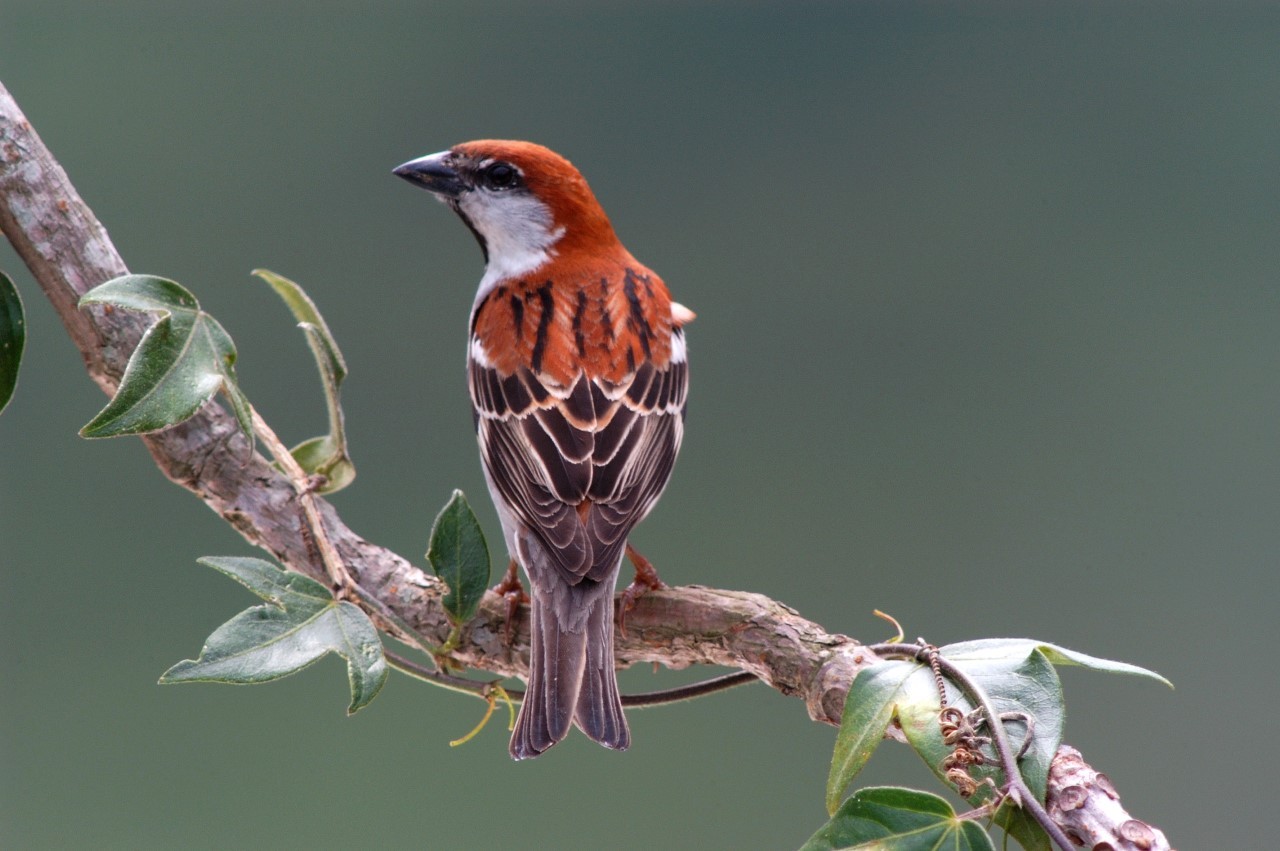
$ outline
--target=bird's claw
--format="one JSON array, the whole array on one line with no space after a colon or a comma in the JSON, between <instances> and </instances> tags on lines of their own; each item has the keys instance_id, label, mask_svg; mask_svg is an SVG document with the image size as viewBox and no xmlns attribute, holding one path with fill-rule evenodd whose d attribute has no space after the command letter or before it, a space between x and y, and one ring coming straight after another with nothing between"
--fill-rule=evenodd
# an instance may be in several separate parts
<instances>
[{"instance_id":1,"label":"bird's claw","mask_svg":"<svg viewBox=\"0 0 1280 851\"><path fill-rule=\"evenodd\" d=\"M622 591L618 619L619 630L626 635L626 616L635 606L640 598L651 590L663 590L668 587L660 578L652 563L628 544L625 552L635 568L635 579Z\"/></svg>"},{"instance_id":2,"label":"bird's claw","mask_svg":"<svg viewBox=\"0 0 1280 851\"><path fill-rule=\"evenodd\" d=\"M504 598L506 607L503 632L506 645L510 647L513 641L514 624L521 606L530 602L530 598L520 581L516 559L511 559L507 570L503 578L492 590Z\"/></svg>"}]
</instances>

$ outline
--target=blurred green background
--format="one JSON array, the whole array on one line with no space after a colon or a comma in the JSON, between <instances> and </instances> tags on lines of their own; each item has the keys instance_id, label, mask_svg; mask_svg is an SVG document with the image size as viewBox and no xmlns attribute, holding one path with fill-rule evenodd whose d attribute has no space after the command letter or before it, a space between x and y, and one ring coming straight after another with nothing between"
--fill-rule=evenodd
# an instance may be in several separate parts
<instances>
[{"instance_id":1,"label":"blurred green background","mask_svg":"<svg viewBox=\"0 0 1280 851\"><path fill-rule=\"evenodd\" d=\"M483 135L536 139L568 155L587 175L627 245L700 315L690 332L693 385L685 450L664 501L633 539L672 582L758 590L835 630L875 641L889 632L870 610L885 609L934 642L1022 634L1158 669L1179 687L1067 670L1068 740L1116 782L1131 813L1164 828L1178 848L1260 848L1260 799L1280 754L1265 723L1275 705L1280 535L1280 202L1280 7L1273 3L853 3L721 4L218 2L7 0L0 7L0 75L135 270L171 276L191 287L238 341L246 391L288 441L320 432L324 414L305 344L282 305L248 270L263 265L302 282L321 306L352 367L344 398L359 480L333 500L355 530L420 562L431 519L455 486L470 493L493 540L500 540L475 454L462 370L465 322L482 262L469 234L445 209L389 174L400 161ZM194 559L253 552L226 524L161 477L136 439L86 443L75 432L105 403L30 277L5 244L0 265L15 275L30 310L28 361L12 406L0 419L0 845L8 849L297 847L790 848L823 822L822 794L834 731L809 722L800 703L759 687L632 715L634 748L619 756L574 737L539 761L513 765L498 724L463 748L446 745L478 721L480 704L396 676L373 706L348 720L342 666L334 659L269 687L155 686L157 676L253 598ZM886 747L871 760L867 782L933 783L904 747ZM623 689L650 690L675 676L630 670Z\"/></svg>"}]
</instances>

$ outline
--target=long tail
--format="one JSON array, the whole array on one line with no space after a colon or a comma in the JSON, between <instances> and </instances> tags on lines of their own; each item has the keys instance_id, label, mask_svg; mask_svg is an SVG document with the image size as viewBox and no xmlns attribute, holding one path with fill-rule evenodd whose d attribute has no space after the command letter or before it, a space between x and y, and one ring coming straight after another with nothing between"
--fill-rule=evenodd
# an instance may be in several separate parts
<instances>
[{"instance_id":1,"label":"long tail","mask_svg":"<svg viewBox=\"0 0 1280 851\"><path fill-rule=\"evenodd\" d=\"M578 605L591 607L584 619L578 611L571 627L561 616L555 603L545 600L535 591L532 602L530 675L526 692L510 743L510 755L517 760L535 757L563 739L572 724L577 724L587 736L608 748L622 750L629 746L630 738L617 687L613 650L613 610L611 593L594 594L578 599Z\"/></svg>"},{"instance_id":2,"label":"long tail","mask_svg":"<svg viewBox=\"0 0 1280 851\"><path fill-rule=\"evenodd\" d=\"M589 737L605 747L616 750L626 750L630 743L630 734L618 691L614 654L614 640L613 599L610 593L597 602L587 620L586 656L582 681L575 708L574 723Z\"/></svg>"}]
</instances>

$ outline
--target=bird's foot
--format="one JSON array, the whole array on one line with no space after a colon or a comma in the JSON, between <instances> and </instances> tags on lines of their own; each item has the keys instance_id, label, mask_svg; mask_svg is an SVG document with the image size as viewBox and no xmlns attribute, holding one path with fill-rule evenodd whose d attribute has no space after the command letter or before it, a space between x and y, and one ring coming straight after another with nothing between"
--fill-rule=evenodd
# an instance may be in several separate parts
<instances>
[{"instance_id":1,"label":"bird's foot","mask_svg":"<svg viewBox=\"0 0 1280 851\"><path fill-rule=\"evenodd\" d=\"M504 598L506 605L504 625L504 640L508 647L512 644L514 625L521 605L531 602L529 596L525 591L519 577L516 559L511 559L507 570L503 578L492 590Z\"/></svg>"},{"instance_id":2,"label":"bird's foot","mask_svg":"<svg viewBox=\"0 0 1280 851\"><path fill-rule=\"evenodd\" d=\"M633 582L622 591L619 613L619 628L622 633L626 634L626 616L635 606L640 597L652 590L662 590L668 587L660 578L652 563L637 551L629 543L626 548L626 553L635 568L635 576Z\"/></svg>"}]
</instances>

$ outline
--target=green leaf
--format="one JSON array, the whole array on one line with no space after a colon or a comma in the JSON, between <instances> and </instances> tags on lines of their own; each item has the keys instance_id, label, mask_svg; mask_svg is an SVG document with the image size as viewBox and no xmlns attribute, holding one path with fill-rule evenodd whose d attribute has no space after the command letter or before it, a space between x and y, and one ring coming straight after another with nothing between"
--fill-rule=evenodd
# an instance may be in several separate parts
<instances>
[{"instance_id":1,"label":"green leaf","mask_svg":"<svg viewBox=\"0 0 1280 851\"><path fill-rule=\"evenodd\" d=\"M940 653L974 680L999 713L1034 718L1033 728L1012 716L1002 723L1012 748L1017 752L1029 734L1032 740L1018 767L1029 789L1043 802L1050 762L1060 743L1064 721L1064 700L1054 664L1069 664L1167 681L1155 673L1131 664L1102 659L1030 639L985 639L941 647ZM912 660L877 664L856 677L847 700L827 788L827 804L829 813L878 741L891 717L897 718L909 743L939 778L947 782L940 765L953 750L942 742L938 716L940 708L936 684L929 666ZM1008 801L997 812L995 820L1029 851L1051 851L1051 842L1033 818ZM948 685L948 702L968 714L975 704L953 683ZM977 781L990 777L999 786L1004 782L997 764L971 767L970 773ZM973 798L974 804L990 799L992 789L983 785ZM982 752L994 759L994 749L988 744ZM992 731L984 726L975 733L988 737ZM877 674L863 682L864 675Z\"/></svg>"},{"instance_id":2,"label":"green leaf","mask_svg":"<svg viewBox=\"0 0 1280 851\"><path fill-rule=\"evenodd\" d=\"M831 819L810 838L800 851L833 851L837 849L865 849L877 851L933 851L944 848L950 851L995 851L991 839L981 826L972 821L959 819L950 805L941 797L918 791L893 787L873 787L858 791L843 804Z\"/></svg>"},{"instance_id":3,"label":"green leaf","mask_svg":"<svg viewBox=\"0 0 1280 851\"><path fill-rule=\"evenodd\" d=\"M1097 658L1032 639L985 639L953 644L940 648L941 655L965 672L984 690L999 713L1020 713L1034 718L1033 742L1019 765L1024 778L1036 796L1043 798L1049 764L1060 743L1065 717L1064 697L1054 664L1069 664L1151 678L1168 684L1162 676L1133 665ZM951 750L942 744L937 717L939 707L935 687L914 679L908 683L912 697L901 701L898 716L909 742L941 778L940 762ZM1014 749L1019 748L1026 736L1026 726L1015 720L1005 725ZM975 707L954 685L948 687L952 704L967 713ZM994 766L974 768L974 775L999 778Z\"/></svg>"},{"instance_id":4,"label":"green leaf","mask_svg":"<svg viewBox=\"0 0 1280 851\"><path fill-rule=\"evenodd\" d=\"M1151 678L1172 687L1168 680L1149 670L1127 663L1103 659L1032 639L983 639L949 645L940 649L941 654L972 676L987 693L999 712L1026 712L1035 718L1033 742L1019 765L1023 778L1040 801L1044 800L1049 765L1061 741L1065 709L1060 683L1053 665L1076 665L1102 671ZM1028 851L1050 851L1052 843L1036 821L1012 802L1006 802L997 812L994 820L1005 829ZM940 743L935 714L930 737L939 740L931 745L924 738L913 736L915 729L927 726L924 717L904 719L903 726L909 740L936 773ZM1020 748L1027 729L1018 721L1006 725L1013 748ZM973 769L975 776L992 776L999 784L999 773L991 767ZM975 798L985 800L990 794L984 789ZM972 707L967 700L957 703L967 711Z\"/></svg>"},{"instance_id":5,"label":"green leaf","mask_svg":"<svg viewBox=\"0 0 1280 851\"><path fill-rule=\"evenodd\" d=\"M901 661L884 661L866 668L855 677L845 701L845 707L835 745L826 792L826 806L829 814L835 813L846 788L863 767L882 740L894 713L897 699L904 680L920 667L914 663Z\"/></svg>"},{"instance_id":6,"label":"green leaf","mask_svg":"<svg viewBox=\"0 0 1280 851\"><path fill-rule=\"evenodd\" d=\"M1032 743L1019 765L1024 779L1037 797L1043 797L1050 761L1059 746L1065 717L1061 686L1053 667L1044 655L1035 649L1020 658L974 659L954 659L945 647L940 649L941 654L966 673L986 693L998 714L1015 713L1035 719ZM934 772L942 778L941 762L952 750L942 742L938 721L939 706L935 688L928 699L905 702L899 710L899 718L908 740ZM1023 720L1006 721L1005 728L1013 748L1017 750L1025 740L1027 727ZM973 702L950 683L948 689L950 704L969 714L974 708ZM991 776L999 783L999 772L995 765L974 767L971 773L978 777ZM990 793L985 790L979 792L979 799L985 799ZM990 735L990 730L980 729L978 735ZM988 746L983 753L992 754L993 750Z\"/></svg>"},{"instance_id":7,"label":"green leaf","mask_svg":"<svg viewBox=\"0 0 1280 851\"><path fill-rule=\"evenodd\" d=\"M326 483L318 490L322 493L333 493L349 485L356 475L355 467L349 456L345 435L344 418L340 403L340 385L347 375L347 366L336 341L314 303L298 284L267 269L255 269L253 274L263 279L273 288L291 310L305 334L319 371L325 396L330 431L325 435L307 440L292 449L291 454L308 474L325 476Z\"/></svg>"},{"instance_id":8,"label":"green leaf","mask_svg":"<svg viewBox=\"0 0 1280 851\"><path fill-rule=\"evenodd\" d=\"M300 574L289 572L261 559L222 557L198 560L237 580L267 603L243 611L214 631L206 641L198 659L179 662L163 674L159 683L206 682L249 684L268 682L299 671L329 653L336 653L346 660L351 697L348 714L353 714L373 700L389 676L378 632L364 612L348 601L336 602L324 585Z\"/></svg>"},{"instance_id":9,"label":"green leaf","mask_svg":"<svg viewBox=\"0 0 1280 851\"><path fill-rule=\"evenodd\" d=\"M252 274L259 277L271 286L286 304L299 323L308 324L315 328L325 349L325 357L336 377L339 383L347 377L345 361L331 332L315 304L299 284L270 270L260 268L252 271Z\"/></svg>"},{"instance_id":10,"label":"green leaf","mask_svg":"<svg viewBox=\"0 0 1280 851\"><path fill-rule=\"evenodd\" d=\"M447 584L450 590L442 602L452 622L459 627L473 617L488 586L490 575L490 557L486 542L477 520L462 491L455 490L450 500L440 512L433 525L427 557L435 574Z\"/></svg>"},{"instance_id":11,"label":"green leaf","mask_svg":"<svg viewBox=\"0 0 1280 851\"><path fill-rule=\"evenodd\" d=\"M1025 851L1057 851L1052 840L1036 820L1024 809L1018 807L1010 801L1005 801L994 816L994 821L1019 843Z\"/></svg>"},{"instance_id":12,"label":"green leaf","mask_svg":"<svg viewBox=\"0 0 1280 851\"><path fill-rule=\"evenodd\" d=\"M25 344L25 316L22 302L16 287L7 275L0 271L0 413L6 408L15 391L19 369Z\"/></svg>"},{"instance_id":13,"label":"green leaf","mask_svg":"<svg viewBox=\"0 0 1280 851\"><path fill-rule=\"evenodd\" d=\"M243 432L253 442L250 406L237 384L234 369L237 351L229 335L214 318L202 310L192 293L173 281L149 275L130 275L108 281L84 294L79 305L105 304L159 315L131 356L116 395L100 413L80 431L85 438L99 438L156 431L191 418L219 389L223 391Z\"/></svg>"},{"instance_id":14,"label":"green leaf","mask_svg":"<svg viewBox=\"0 0 1280 851\"><path fill-rule=\"evenodd\" d=\"M1128 663L1099 658L1048 643L1032 639L1012 638L998 638L961 642L942 648L942 652L952 661L967 660L1018 660L1026 658L1033 650L1041 651L1054 665L1073 665L1106 672L1151 678L1173 689L1172 683L1156 672Z\"/></svg>"},{"instance_id":15,"label":"green leaf","mask_svg":"<svg viewBox=\"0 0 1280 851\"><path fill-rule=\"evenodd\" d=\"M301 468L310 475L322 475L325 479L325 484L316 489L318 493L330 494L345 488L354 480L356 473L354 465L337 444L331 435L323 435L304 441L291 449L290 453Z\"/></svg>"}]
</instances>

